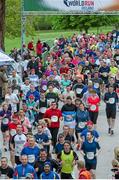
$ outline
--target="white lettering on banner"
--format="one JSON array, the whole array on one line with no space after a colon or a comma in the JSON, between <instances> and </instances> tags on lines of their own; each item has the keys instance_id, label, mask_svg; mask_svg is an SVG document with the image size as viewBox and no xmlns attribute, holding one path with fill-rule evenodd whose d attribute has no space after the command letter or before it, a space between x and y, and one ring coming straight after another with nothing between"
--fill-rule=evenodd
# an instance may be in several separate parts
<instances>
[{"instance_id":1,"label":"white lettering on banner","mask_svg":"<svg viewBox=\"0 0 119 180\"><path fill-rule=\"evenodd\" d=\"M109 8L110 8L115 4L115 0L42 0L43 1L41 5L41 0L40 0L39 1L39 6L41 7L45 7L50 8L50 11L57 11L55 12L64 11L66 13L72 11L75 13L79 13L85 11L83 12L88 12L93 11L91 12L100 11L109 11L104 9Z\"/></svg>"}]
</instances>

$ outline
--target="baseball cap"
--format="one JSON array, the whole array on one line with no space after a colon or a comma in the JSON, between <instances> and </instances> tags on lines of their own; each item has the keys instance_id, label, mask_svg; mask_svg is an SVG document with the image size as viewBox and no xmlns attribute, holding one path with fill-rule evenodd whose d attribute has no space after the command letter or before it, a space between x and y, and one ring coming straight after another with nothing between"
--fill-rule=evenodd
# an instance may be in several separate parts
<instances>
[{"instance_id":1,"label":"baseball cap","mask_svg":"<svg viewBox=\"0 0 119 180\"><path fill-rule=\"evenodd\" d=\"M30 99L34 99L35 97L31 94L29 97Z\"/></svg>"},{"instance_id":2,"label":"baseball cap","mask_svg":"<svg viewBox=\"0 0 119 180\"><path fill-rule=\"evenodd\" d=\"M87 124L87 126L93 126L93 122L92 121L88 121Z\"/></svg>"},{"instance_id":3,"label":"baseball cap","mask_svg":"<svg viewBox=\"0 0 119 180\"><path fill-rule=\"evenodd\" d=\"M49 162L45 162L44 164L44 168L46 166L50 166L51 168L51 163Z\"/></svg>"}]
</instances>

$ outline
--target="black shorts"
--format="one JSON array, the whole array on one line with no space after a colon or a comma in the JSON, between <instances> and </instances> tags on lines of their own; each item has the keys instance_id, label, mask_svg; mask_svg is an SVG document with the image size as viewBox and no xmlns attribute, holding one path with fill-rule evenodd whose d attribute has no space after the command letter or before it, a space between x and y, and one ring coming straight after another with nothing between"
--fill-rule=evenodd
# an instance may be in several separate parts
<instances>
[{"instance_id":1,"label":"black shorts","mask_svg":"<svg viewBox=\"0 0 119 180\"><path fill-rule=\"evenodd\" d=\"M1 131L4 133L9 130L8 125L5 125L1 123Z\"/></svg>"},{"instance_id":2,"label":"black shorts","mask_svg":"<svg viewBox=\"0 0 119 180\"><path fill-rule=\"evenodd\" d=\"M116 107L115 109L111 108L113 109L109 108L111 109L107 108L106 109L106 115L108 120L110 118L115 119L116 117Z\"/></svg>"},{"instance_id":3,"label":"black shorts","mask_svg":"<svg viewBox=\"0 0 119 180\"><path fill-rule=\"evenodd\" d=\"M21 164L21 162L19 158L19 156L15 156L15 162L17 165Z\"/></svg>"},{"instance_id":4,"label":"black shorts","mask_svg":"<svg viewBox=\"0 0 119 180\"><path fill-rule=\"evenodd\" d=\"M85 162L86 169L89 171L92 170L96 170L97 162L93 163Z\"/></svg>"}]
</instances>

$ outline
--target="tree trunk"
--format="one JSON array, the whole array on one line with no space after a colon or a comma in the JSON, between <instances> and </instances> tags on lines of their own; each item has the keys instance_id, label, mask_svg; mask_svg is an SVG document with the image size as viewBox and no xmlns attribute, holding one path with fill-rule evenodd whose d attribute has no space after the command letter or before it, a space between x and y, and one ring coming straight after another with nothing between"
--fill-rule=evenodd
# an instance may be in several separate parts
<instances>
[{"instance_id":1,"label":"tree trunk","mask_svg":"<svg viewBox=\"0 0 119 180\"><path fill-rule=\"evenodd\" d=\"M0 49L5 50L4 44L4 40L5 26L5 0L0 0Z\"/></svg>"}]
</instances>

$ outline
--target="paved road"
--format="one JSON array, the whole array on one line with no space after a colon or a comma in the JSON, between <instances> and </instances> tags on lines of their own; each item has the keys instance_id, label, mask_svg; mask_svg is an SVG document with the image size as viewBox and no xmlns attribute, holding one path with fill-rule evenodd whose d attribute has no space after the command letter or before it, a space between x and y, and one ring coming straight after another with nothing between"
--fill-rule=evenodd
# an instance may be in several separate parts
<instances>
[{"instance_id":1,"label":"paved road","mask_svg":"<svg viewBox=\"0 0 119 180\"><path fill-rule=\"evenodd\" d=\"M108 129L106 120L105 111L105 106L103 102L102 101L100 108L100 113L98 119L98 126L97 128L99 132L100 136L101 153L100 154L98 158L98 164L96 174L98 179L110 179L111 177L111 170L110 172L111 166L111 162L114 157L114 155L113 151L115 146L119 146L119 123L118 121L119 117L119 112L117 112L117 116L115 130L115 134L113 136L109 136L107 133L107 129ZM2 137L0 132L0 147L2 147ZM77 177L77 171L75 167L75 177ZM78 151L79 157L81 160L82 158L82 157ZM7 157L9 157L9 153L5 154L4 152L3 155L7 155ZM61 129L60 131L62 131Z\"/></svg>"}]
</instances>

